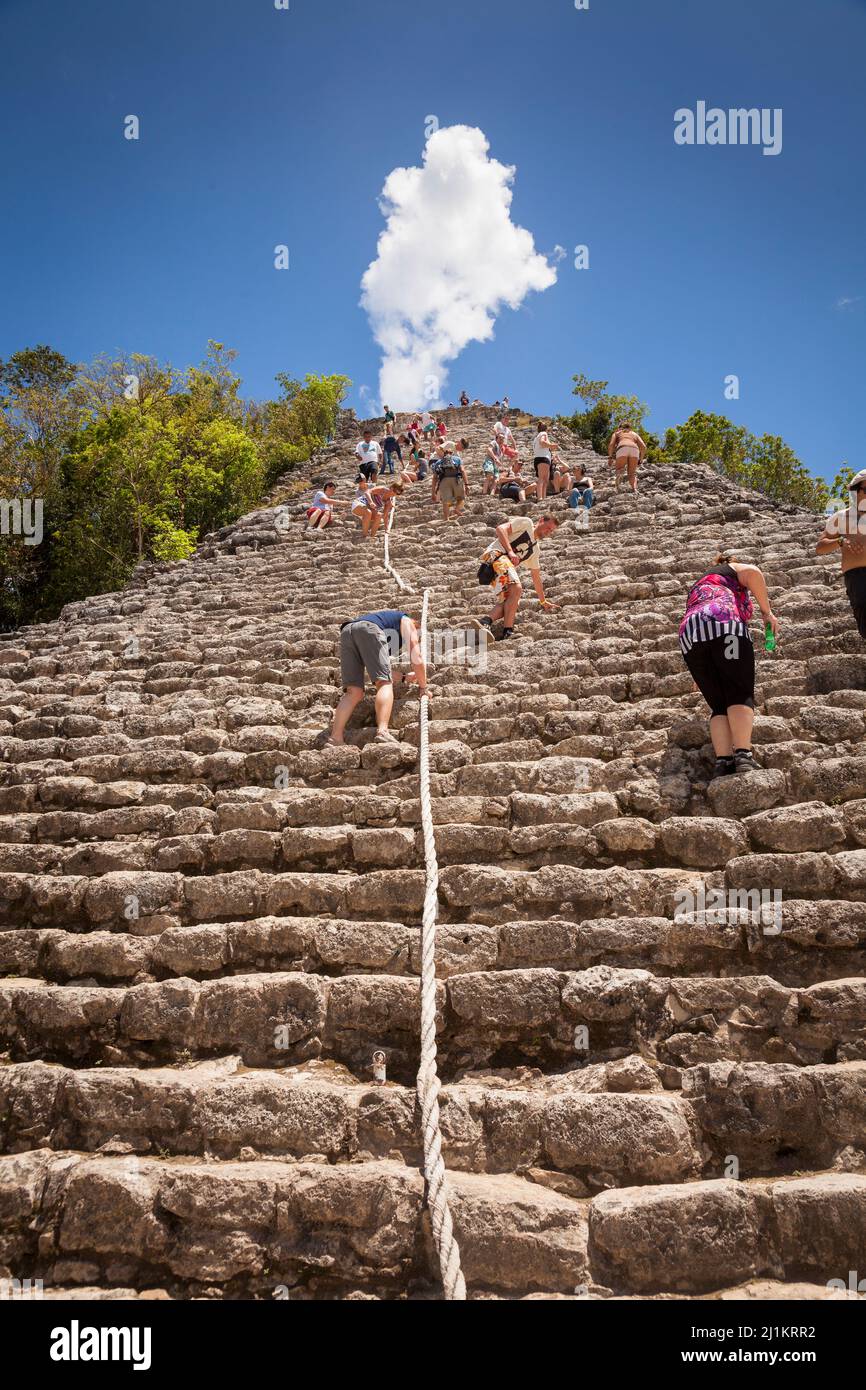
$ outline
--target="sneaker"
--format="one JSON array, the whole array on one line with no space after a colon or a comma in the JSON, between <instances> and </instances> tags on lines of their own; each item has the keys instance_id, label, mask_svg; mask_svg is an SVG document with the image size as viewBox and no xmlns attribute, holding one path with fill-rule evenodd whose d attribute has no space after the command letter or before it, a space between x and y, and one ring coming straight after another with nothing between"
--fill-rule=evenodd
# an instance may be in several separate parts
<instances>
[{"instance_id":1,"label":"sneaker","mask_svg":"<svg viewBox=\"0 0 866 1390\"><path fill-rule=\"evenodd\" d=\"M500 637L496 640L502 641L507 640L513 637L514 631L513 627L504 627L501 632Z\"/></svg>"},{"instance_id":2,"label":"sneaker","mask_svg":"<svg viewBox=\"0 0 866 1390\"><path fill-rule=\"evenodd\" d=\"M398 744L399 740L395 736L390 730L378 731L373 742L379 743Z\"/></svg>"},{"instance_id":3,"label":"sneaker","mask_svg":"<svg viewBox=\"0 0 866 1390\"><path fill-rule=\"evenodd\" d=\"M480 626L492 632L493 628L493 621L490 617L485 617L480 620Z\"/></svg>"},{"instance_id":4,"label":"sneaker","mask_svg":"<svg viewBox=\"0 0 866 1390\"><path fill-rule=\"evenodd\" d=\"M761 770L759 765L754 758L751 749L742 749L740 750L735 750L734 756L735 768L736 773L741 775L757 770Z\"/></svg>"},{"instance_id":5,"label":"sneaker","mask_svg":"<svg viewBox=\"0 0 866 1390\"><path fill-rule=\"evenodd\" d=\"M733 756L716 757L716 759L712 776L716 778L734 774L736 770L735 761Z\"/></svg>"}]
</instances>

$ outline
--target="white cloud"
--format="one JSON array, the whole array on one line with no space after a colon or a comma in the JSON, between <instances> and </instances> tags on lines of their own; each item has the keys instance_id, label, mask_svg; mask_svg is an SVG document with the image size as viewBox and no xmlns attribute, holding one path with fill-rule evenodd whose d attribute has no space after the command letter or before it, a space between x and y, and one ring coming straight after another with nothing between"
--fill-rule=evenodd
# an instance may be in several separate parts
<instances>
[{"instance_id":1,"label":"white cloud","mask_svg":"<svg viewBox=\"0 0 866 1390\"><path fill-rule=\"evenodd\" d=\"M535 250L532 234L511 222L512 185L515 169L488 157L489 144L482 130L460 125L438 129L427 141L422 168L397 168L386 178L380 206L388 224L379 239L376 258L362 277L362 302L383 355L380 377L380 397L393 408L411 410L443 399L448 377L447 367L470 342L491 340L496 317L504 305L516 310L531 290L544 290L556 282L556 270Z\"/></svg>"},{"instance_id":2,"label":"white cloud","mask_svg":"<svg viewBox=\"0 0 866 1390\"><path fill-rule=\"evenodd\" d=\"M372 391L367 385L363 384L359 388L359 396L362 408L367 412L365 418L377 418L381 413L378 402L375 399Z\"/></svg>"},{"instance_id":3,"label":"white cloud","mask_svg":"<svg viewBox=\"0 0 866 1390\"><path fill-rule=\"evenodd\" d=\"M565 248L558 244L556 244L552 253L551 254L555 262L559 262L565 259L567 255Z\"/></svg>"},{"instance_id":4,"label":"white cloud","mask_svg":"<svg viewBox=\"0 0 866 1390\"><path fill-rule=\"evenodd\" d=\"M852 296L854 297L844 296L839 298L836 303L836 309L841 310L851 308L862 301L862 296Z\"/></svg>"}]
</instances>

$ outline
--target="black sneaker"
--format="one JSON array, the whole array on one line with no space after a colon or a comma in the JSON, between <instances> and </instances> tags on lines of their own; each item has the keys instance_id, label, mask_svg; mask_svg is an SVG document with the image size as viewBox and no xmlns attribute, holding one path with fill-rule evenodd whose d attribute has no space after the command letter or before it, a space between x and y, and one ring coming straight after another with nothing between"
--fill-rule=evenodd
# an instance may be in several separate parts
<instances>
[{"instance_id":1,"label":"black sneaker","mask_svg":"<svg viewBox=\"0 0 866 1390\"><path fill-rule=\"evenodd\" d=\"M753 771L760 770L760 766L756 761L750 749L735 750L734 756L735 768L735 772L740 775L746 774Z\"/></svg>"},{"instance_id":2,"label":"black sneaker","mask_svg":"<svg viewBox=\"0 0 866 1390\"><path fill-rule=\"evenodd\" d=\"M488 630L492 632L493 628L493 620L488 617L483 617L485 618L480 619L480 625Z\"/></svg>"},{"instance_id":3,"label":"black sneaker","mask_svg":"<svg viewBox=\"0 0 866 1390\"><path fill-rule=\"evenodd\" d=\"M504 627L501 632L500 637L496 640L502 641L507 640L513 637L514 629L511 627Z\"/></svg>"},{"instance_id":4,"label":"black sneaker","mask_svg":"<svg viewBox=\"0 0 866 1390\"><path fill-rule=\"evenodd\" d=\"M713 773L713 778L721 777L734 774L736 770L735 760L733 756L716 757Z\"/></svg>"}]
</instances>

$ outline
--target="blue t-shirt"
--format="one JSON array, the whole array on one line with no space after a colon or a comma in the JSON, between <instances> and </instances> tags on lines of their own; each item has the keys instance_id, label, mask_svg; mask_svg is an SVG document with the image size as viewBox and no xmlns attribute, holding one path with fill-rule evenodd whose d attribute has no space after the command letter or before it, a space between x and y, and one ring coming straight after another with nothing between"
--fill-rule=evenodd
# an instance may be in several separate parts
<instances>
[{"instance_id":1,"label":"blue t-shirt","mask_svg":"<svg viewBox=\"0 0 866 1390\"><path fill-rule=\"evenodd\" d=\"M385 631L394 630L399 634L402 619L409 616L404 612L395 610L384 610L362 615L356 620L373 623Z\"/></svg>"}]
</instances>

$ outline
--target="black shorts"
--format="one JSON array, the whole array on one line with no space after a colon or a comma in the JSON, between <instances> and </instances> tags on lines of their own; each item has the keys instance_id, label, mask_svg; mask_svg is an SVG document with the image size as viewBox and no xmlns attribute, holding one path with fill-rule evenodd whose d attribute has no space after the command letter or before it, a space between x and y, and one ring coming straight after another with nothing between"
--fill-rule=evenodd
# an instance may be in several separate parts
<instances>
[{"instance_id":1,"label":"black shorts","mask_svg":"<svg viewBox=\"0 0 866 1390\"><path fill-rule=\"evenodd\" d=\"M710 708L712 716L726 715L729 706L738 705L754 708L755 668L754 648L751 639L730 634L695 643L684 657L687 666L700 691Z\"/></svg>"},{"instance_id":2,"label":"black shorts","mask_svg":"<svg viewBox=\"0 0 866 1390\"><path fill-rule=\"evenodd\" d=\"M848 597L858 628L861 638L866 639L866 567L859 567L848 571L843 576Z\"/></svg>"},{"instance_id":3,"label":"black shorts","mask_svg":"<svg viewBox=\"0 0 866 1390\"><path fill-rule=\"evenodd\" d=\"M533 464L536 477L539 475L539 464L542 464L552 469L552 461L544 458L534 458Z\"/></svg>"},{"instance_id":4,"label":"black shorts","mask_svg":"<svg viewBox=\"0 0 866 1390\"><path fill-rule=\"evenodd\" d=\"M516 483L507 483L502 485L500 492L500 497L510 500L520 501L520 489Z\"/></svg>"}]
</instances>

